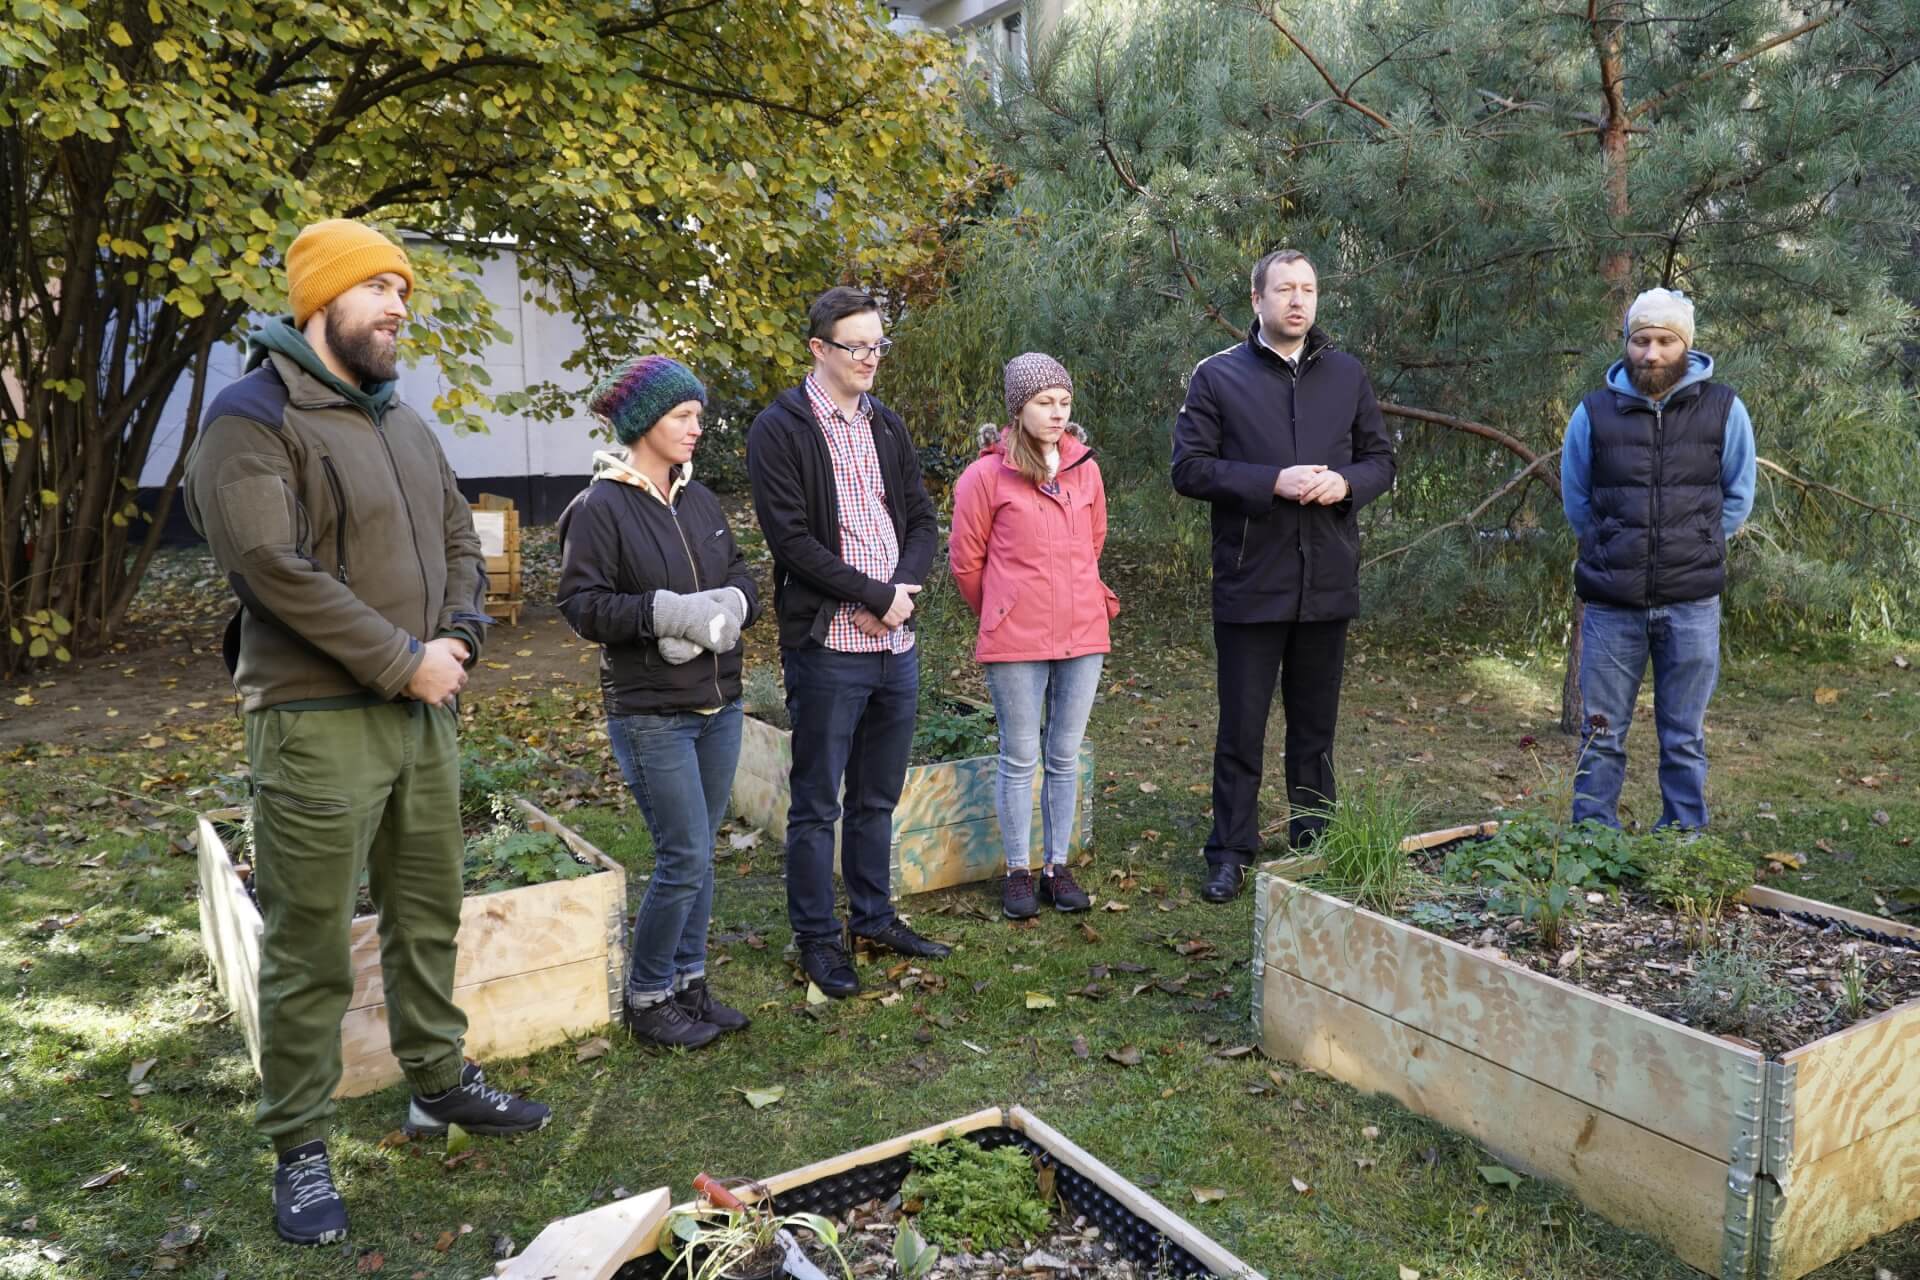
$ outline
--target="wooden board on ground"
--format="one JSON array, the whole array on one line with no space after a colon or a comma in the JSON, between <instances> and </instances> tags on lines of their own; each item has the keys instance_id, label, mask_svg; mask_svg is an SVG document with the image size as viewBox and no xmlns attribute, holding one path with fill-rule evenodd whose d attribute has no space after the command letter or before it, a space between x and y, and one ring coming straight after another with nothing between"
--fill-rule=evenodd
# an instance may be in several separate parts
<instances>
[{"instance_id":1,"label":"wooden board on ground","mask_svg":"<svg viewBox=\"0 0 1920 1280\"><path fill-rule=\"evenodd\" d=\"M197 821L199 905L203 946L218 987L234 1014L256 1071L259 1067L260 1043L257 996L259 960L263 934L263 921L234 866L214 825L219 822L239 826L247 821L248 811L239 807L200 814Z\"/></svg>"},{"instance_id":2,"label":"wooden board on ground","mask_svg":"<svg viewBox=\"0 0 1920 1280\"><path fill-rule=\"evenodd\" d=\"M495 1275L503 1280L608 1280L627 1261L652 1247L641 1242L657 1237L659 1226L669 1210L671 1197L668 1188L663 1187L549 1223L521 1255L496 1264Z\"/></svg>"},{"instance_id":3,"label":"wooden board on ground","mask_svg":"<svg viewBox=\"0 0 1920 1280\"><path fill-rule=\"evenodd\" d=\"M1754 906L1790 912L1800 912L1839 921L1850 926L1895 937L1920 941L1920 928L1755 884L1741 895L1742 901Z\"/></svg>"},{"instance_id":4,"label":"wooden board on ground","mask_svg":"<svg viewBox=\"0 0 1920 1280\"><path fill-rule=\"evenodd\" d=\"M1373 1093L1381 1093L1476 1139L1517 1169L1576 1188L1583 1202L1607 1216L1653 1234L1690 1265L1717 1274L1721 1254L1728 1165L1630 1122L1281 970L1268 967L1262 1045L1267 1056L1297 1062Z\"/></svg>"}]
</instances>

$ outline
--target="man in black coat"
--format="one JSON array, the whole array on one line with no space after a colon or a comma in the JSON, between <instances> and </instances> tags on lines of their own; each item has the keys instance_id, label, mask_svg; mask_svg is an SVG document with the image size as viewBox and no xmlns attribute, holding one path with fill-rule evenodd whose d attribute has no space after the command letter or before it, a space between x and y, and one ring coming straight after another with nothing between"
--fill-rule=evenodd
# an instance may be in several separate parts
<instances>
[{"instance_id":1,"label":"man in black coat","mask_svg":"<svg viewBox=\"0 0 1920 1280\"><path fill-rule=\"evenodd\" d=\"M809 348L815 364L801 386L785 391L753 422L747 459L756 513L773 557L775 602L792 739L786 866L789 915L804 971L826 996L843 999L860 991L834 912L834 827L841 818L840 845L851 933L909 957L940 958L950 949L918 935L895 915L890 900L892 816L903 786L918 706L918 655L909 621L937 545L937 520L912 443L899 417L870 394L880 361L889 347L876 302L858 290L838 286L816 300L809 312Z\"/></svg>"},{"instance_id":2,"label":"man in black coat","mask_svg":"<svg viewBox=\"0 0 1920 1280\"><path fill-rule=\"evenodd\" d=\"M1348 624L1358 611L1358 509L1392 487L1395 459L1365 368L1315 327L1318 276L1303 253L1283 249L1262 258L1251 270L1252 325L1247 340L1207 358L1194 369L1174 431L1172 478L1177 492L1212 504L1213 616L1220 704L1213 779L1214 824L1203 853L1210 868L1202 895L1212 903L1231 901L1260 848L1259 795L1267 718L1277 679L1286 723L1285 748L1291 846L1302 851L1317 835L1335 795L1332 753Z\"/></svg>"}]
</instances>

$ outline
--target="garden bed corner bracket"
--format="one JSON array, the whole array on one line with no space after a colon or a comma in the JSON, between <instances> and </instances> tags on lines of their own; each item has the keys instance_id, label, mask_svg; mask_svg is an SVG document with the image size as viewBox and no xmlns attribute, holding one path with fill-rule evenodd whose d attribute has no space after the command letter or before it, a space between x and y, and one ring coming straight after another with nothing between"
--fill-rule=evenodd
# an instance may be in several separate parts
<instances>
[{"instance_id":1,"label":"garden bed corner bracket","mask_svg":"<svg viewBox=\"0 0 1920 1280\"><path fill-rule=\"evenodd\" d=\"M1266 954L1269 943L1268 930L1274 892L1273 883L1269 876L1262 874L1256 877L1254 900L1254 936L1256 945L1252 949L1250 962L1251 1010L1252 1033L1257 1038L1263 1034L1264 975L1266 968Z\"/></svg>"},{"instance_id":2,"label":"garden bed corner bracket","mask_svg":"<svg viewBox=\"0 0 1920 1280\"><path fill-rule=\"evenodd\" d=\"M1794 1106L1797 1081L1797 1063L1769 1061L1767 1067L1762 1158L1756 1190L1753 1272L1754 1280L1772 1280L1780 1274L1781 1241L1776 1233L1784 1214L1790 1189L1792 1156L1794 1148Z\"/></svg>"},{"instance_id":3,"label":"garden bed corner bracket","mask_svg":"<svg viewBox=\"0 0 1920 1280\"><path fill-rule=\"evenodd\" d=\"M1723 1248L1719 1275L1722 1280L1748 1280L1752 1275L1758 1224L1757 1211L1764 1152L1768 1087L1768 1062L1755 1054L1742 1061L1738 1077L1741 1092L1732 1110L1733 1132L1729 1155Z\"/></svg>"}]
</instances>

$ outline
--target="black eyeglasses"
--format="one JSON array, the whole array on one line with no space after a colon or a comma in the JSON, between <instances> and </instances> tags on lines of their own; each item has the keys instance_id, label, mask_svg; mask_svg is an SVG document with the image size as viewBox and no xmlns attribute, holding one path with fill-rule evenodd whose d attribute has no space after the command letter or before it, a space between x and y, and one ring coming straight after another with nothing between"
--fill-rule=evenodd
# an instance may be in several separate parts
<instances>
[{"instance_id":1,"label":"black eyeglasses","mask_svg":"<svg viewBox=\"0 0 1920 1280\"><path fill-rule=\"evenodd\" d=\"M871 358L878 359L884 357L894 344L891 340L885 340L869 345L853 346L829 339L820 339L823 343L847 352L851 358L857 361Z\"/></svg>"}]
</instances>

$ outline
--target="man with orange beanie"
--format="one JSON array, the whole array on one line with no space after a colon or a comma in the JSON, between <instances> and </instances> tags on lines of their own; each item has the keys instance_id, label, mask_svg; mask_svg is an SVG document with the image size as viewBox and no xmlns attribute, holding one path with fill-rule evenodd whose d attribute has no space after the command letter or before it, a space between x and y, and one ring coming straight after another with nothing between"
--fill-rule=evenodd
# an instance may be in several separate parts
<instances>
[{"instance_id":1,"label":"man with orange beanie","mask_svg":"<svg viewBox=\"0 0 1920 1280\"><path fill-rule=\"evenodd\" d=\"M395 393L397 340L415 278L403 248L358 222L331 219L305 228L289 247L286 264L293 318L269 323L252 337L248 373L213 400L187 466L186 507L239 600L223 646L243 707L253 798L254 884L264 920L259 979L260 1127L277 1149L273 1194L277 1232L296 1244L343 1240L348 1222L324 1146L343 1065L339 1028L353 990L349 935L363 873L377 914L390 1045L413 1091L406 1130L439 1134L452 1122L478 1134L519 1133L546 1125L549 1109L488 1085L479 1067L464 1060L465 1013L452 1000L464 846L460 817L456 698L484 637L486 576L470 513L433 432Z\"/></svg>"}]
</instances>

